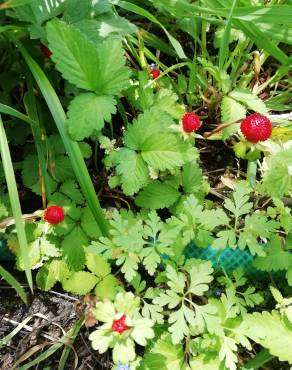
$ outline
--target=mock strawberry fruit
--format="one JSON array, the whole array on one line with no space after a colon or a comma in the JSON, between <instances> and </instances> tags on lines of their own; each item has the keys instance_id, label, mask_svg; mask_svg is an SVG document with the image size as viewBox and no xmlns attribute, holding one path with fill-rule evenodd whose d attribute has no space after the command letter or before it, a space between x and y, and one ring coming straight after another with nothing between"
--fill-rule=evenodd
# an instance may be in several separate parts
<instances>
[{"instance_id":1,"label":"mock strawberry fruit","mask_svg":"<svg viewBox=\"0 0 292 370\"><path fill-rule=\"evenodd\" d=\"M241 122L241 124L240 128L242 133L248 141L255 143L266 140L271 136L272 130L272 126L271 122L267 117L257 113L255 113L250 115L245 119Z\"/></svg>"},{"instance_id":2,"label":"mock strawberry fruit","mask_svg":"<svg viewBox=\"0 0 292 370\"><path fill-rule=\"evenodd\" d=\"M192 112L186 112L182 118L182 120L183 130L188 133L194 132L198 130L200 128L201 124L200 118L199 117L196 113Z\"/></svg>"},{"instance_id":3,"label":"mock strawberry fruit","mask_svg":"<svg viewBox=\"0 0 292 370\"><path fill-rule=\"evenodd\" d=\"M49 58L51 57L52 53L49 48L42 44L41 45L41 50L44 57Z\"/></svg>"},{"instance_id":4,"label":"mock strawberry fruit","mask_svg":"<svg viewBox=\"0 0 292 370\"><path fill-rule=\"evenodd\" d=\"M119 319L114 320L112 326L112 330L120 334L121 334L125 331L131 328L125 323L126 319L126 315L121 315L123 316Z\"/></svg>"},{"instance_id":5,"label":"mock strawberry fruit","mask_svg":"<svg viewBox=\"0 0 292 370\"><path fill-rule=\"evenodd\" d=\"M160 75L160 70L156 68L153 68L150 72L151 75L153 79L155 79L159 77Z\"/></svg>"},{"instance_id":6,"label":"mock strawberry fruit","mask_svg":"<svg viewBox=\"0 0 292 370\"><path fill-rule=\"evenodd\" d=\"M47 208L44 214L44 220L53 225L55 225L62 222L64 219L64 211L62 207L53 205Z\"/></svg>"}]
</instances>

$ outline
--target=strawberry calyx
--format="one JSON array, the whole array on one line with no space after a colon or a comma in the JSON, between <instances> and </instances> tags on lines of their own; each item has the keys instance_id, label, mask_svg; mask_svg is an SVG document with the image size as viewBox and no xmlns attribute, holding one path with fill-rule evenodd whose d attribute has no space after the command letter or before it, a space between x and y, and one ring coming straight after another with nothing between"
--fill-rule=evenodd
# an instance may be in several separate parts
<instances>
[{"instance_id":1,"label":"strawberry calyx","mask_svg":"<svg viewBox=\"0 0 292 370\"><path fill-rule=\"evenodd\" d=\"M124 313L120 318L113 321L112 327L112 331L116 332L120 334L121 334L126 331L130 329L130 328L126 323L126 316Z\"/></svg>"}]
</instances>

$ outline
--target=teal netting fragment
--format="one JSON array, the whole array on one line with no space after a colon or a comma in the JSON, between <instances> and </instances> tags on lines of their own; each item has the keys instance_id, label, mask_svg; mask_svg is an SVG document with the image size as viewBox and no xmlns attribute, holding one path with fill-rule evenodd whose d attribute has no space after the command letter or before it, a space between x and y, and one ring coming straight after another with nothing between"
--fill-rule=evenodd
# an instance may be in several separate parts
<instances>
[{"instance_id":1,"label":"teal netting fragment","mask_svg":"<svg viewBox=\"0 0 292 370\"><path fill-rule=\"evenodd\" d=\"M0 239L0 261L9 261L14 259L15 258L14 256L8 248L6 242L6 240Z\"/></svg>"},{"instance_id":2,"label":"teal netting fragment","mask_svg":"<svg viewBox=\"0 0 292 370\"><path fill-rule=\"evenodd\" d=\"M245 250L241 250L238 248L233 249L228 247L222 250L213 249L211 246L204 248L197 247L194 243L190 242L184 250L184 254L187 259L194 258L203 260L207 260L211 261L213 266L215 270L220 270L224 269L226 271L234 270L240 267L242 267L247 275L252 275L258 278L265 278L269 277L269 274L258 270L253 267L252 262L254 258L249 251ZM273 278L283 276L283 274L277 272L273 274Z\"/></svg>"}]
</instances>

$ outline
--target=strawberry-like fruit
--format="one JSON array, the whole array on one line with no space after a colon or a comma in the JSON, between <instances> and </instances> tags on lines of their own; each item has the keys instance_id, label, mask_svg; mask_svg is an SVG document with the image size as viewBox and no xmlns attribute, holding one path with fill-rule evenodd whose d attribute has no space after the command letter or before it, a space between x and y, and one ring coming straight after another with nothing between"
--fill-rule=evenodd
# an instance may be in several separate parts
<instances>
[{"instance_id":1,"label":"strawberry-like fruit","mask_svg":"<svg viewBox=\"0 0 292 370\"><path fill-rule=\"evenodd\" d=\"M41 51L44 57L49 58L51 57L52 53L49 48L42 44L41 45Z\"/></svg>"},{"instance_id":2,"label":"strawberry-like fruit","mask_svg":"<svg viewBox=\"0 0 292 370\"><path fill-rule=\"evenodd\" d=\"M119 319L114 320L112 326L112 330L120 334L121 334L127 330L131 329L130 328L130 327L126 325L125 320L126 320L126 316L125 314Z\"/></svg>"},{"instance_id":3,"label":"strawberry-like fruit","mask_svg":"<svg viewBox=\"0 0 292 370\"><path fill-rule=\"evenodd\" d=\"M186 112L182 118L182 120L183 130L188 133L194 132L198 130L200 128L201 124L201 122L199 116L193 112Z\"/></svg>"},{"instance_id":4,"label":"strawberry-like fruit","mask_svg":"<svg viewBox=\"0 0 292 370\"><path fill-rule=\"evenodd\" d=\"M241 124L240 128L242 133L248 141L254 143L267 140L271 135L272 131L272 126L271 122L267 117L257 113L255 113L250 115L245 119L241 122Z\"/></svg>"},{"instance_id":5,"label":"strawberry-like fruit","mask_svg":"<svg viewBox=\"0 0 292 370\"><path fill-rule=\"evenodd\" d=\"M156 68L153 68L150 72L151 75L153 79L155 79L159 77L160 75L160 70Z\"/></svg>"},{"instance_id":6,"label":"strawberry-like fruit","mask_svg":"<svg viewBox=\"0 0 292 370\"><path fill-rule=\"evenodd\" d=\"M44 220L53 225L55 225L63 221L64 219L64 211L62 207L54 205L47 208L44 214Z\"/></svg>"}]
</instances>

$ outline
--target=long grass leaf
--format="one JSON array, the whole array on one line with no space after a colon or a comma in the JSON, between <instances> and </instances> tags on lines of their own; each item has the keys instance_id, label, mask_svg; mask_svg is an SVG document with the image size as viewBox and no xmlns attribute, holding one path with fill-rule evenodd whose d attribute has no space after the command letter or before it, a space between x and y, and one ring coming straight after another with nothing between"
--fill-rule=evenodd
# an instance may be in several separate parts
<instances>
[{"instance_id":1,"label":"long grass leaf","mask_svg":"<svg viewBox=\"0 0 292 370\"><path fill-rule=\"evenodd\" d=\"M21 256L23 260L25 271L26 277L31 290L33 290L32 276L30 268L27 239L26 236L24 222L22 219L22 214L16 182L13 166L10 153L7 139L2 119L0 114L0 149L2 161L3 166L9 195L10 202L15 222L18 239L20 247Z\"/></svg>"},{"instance_id":2,"label":"long grass leaf","mask_svg":"<svg viewBox=\"0 0 292 370\"><path fill-rule=\"evenodd\" d=\"M27 323L31 320L33 316L29 316L20 323L18 324L16 328L13 329L10 333L0 340L0 348L8 344L14 336L24 328Z\"/></svg>"},{"instance_id":3,"label":"long grass leaf","mask_svg":"<svg viewBox=\"0 0 292 370\"><path fill-rule=\"evenodd\" d=\"M33 126L37 125L36 124L36 121L35 121L29 117L20 112L13 108L4 104L0 103L0 113L1 113L12 116L21 120Z\"/></svg>"},{"instance_id":4,"label":"long grass leaf","mask_svg":"<svg viewBox=\"0 0 292 370\"><path fill-rule=\"evenodd\" d=\"M11 273L10 273L0 265L0 274L6 281L9 284L14 288L19 296L26 305L27 303L27 298L26 294L24 290L21 286L19 282L15 279ZM0 341L0 345L1 347L1 343Z\"/></svg>"},{"instance_id":5,"label":"long grass leaf","mask_svg":"<svg viewBox=\"0 0 292 370\"><path fill-rule=\"evenodd\" d=\"M232 24L232 17L237 1L238 0L233 0L230 11L228 17L223 36L220 43L219 56L219 68L223 73L223 66L227 56L228 56L229 45L231 28Z\"/></svg>"},{"instance_id":6,"label":"long grass leaf","mask_svg":"<svg viewBox=\"0 0 292 370\"><path fill-rule=\"evenodd\" d=\"M163 30L167 36L174 49L179 57L180 58L185 59L187 58L179 41L175 39L157 19L150 13L144 9L137 5L130 3L126 1L120 1L117 5L124 9L135 13L146 18L152 22L160 26Z\"/></svg>"},{"instance_id":7,"label":"long grass leaf","mask_svg":"<svg viewBox=\"0 0 292 370\"><path fill-rule=\"evenodd\" d=\"M69 157L73 169L83 193L94 216L98 226L103 235L108 235L108 224L104 217L102 209L100 205L93 185L79 147L78 143L72 140L69 136L65 127L66 115L55 91L43 71L26 50L19 41L15 40L21 52L45 99L53 117Z\"/></svg>"},{"instance_id":8,"label":"long grass leaf","mask_svg":"<svg viewBox=\"0 0 292 370\"><path fill-rule=\"evenodd\" d=\"M272 356L268 350L264 349L262 351L258 353L241 368L241 370L252 369L250 370L255 369L253 370L260 368L267 363L271 361L274 357L275 356Z\"/></svg>"},{"instance_id":9,"label":"long grass leaf","mask_svg":"<svg viewBox=\"0 0 292 370\"><path fill-rule=\"evenodd\" d=\"M29 369L45 360L52 355L64 345L69 341L69 342L75 339L79 332L81 327L82 327L84 320L83 318L80 318L74 325L59 341L59 342L55 343L49 348L44 352L36 358L28 363L22 366L17 368L17 370L25 370Z\"/></svg>"}]
</instances>

